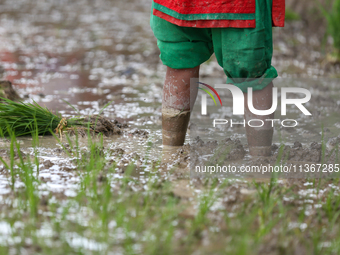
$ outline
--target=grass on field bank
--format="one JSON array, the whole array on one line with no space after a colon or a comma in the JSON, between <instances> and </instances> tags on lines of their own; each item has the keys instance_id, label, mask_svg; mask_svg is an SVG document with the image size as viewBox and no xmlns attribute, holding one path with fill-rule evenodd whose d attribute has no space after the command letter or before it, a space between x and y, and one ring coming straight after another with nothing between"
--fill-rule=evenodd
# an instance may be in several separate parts
<instances>
[{"instance_id":1,"label":"grass on field bank","mask_svg":"<svg viewBox=\"0 0 340 255\"><path fill-rule=\"evenodd\" d=\"M333 37L333 43L334 51L332 55L335 61L340 61L340 0L335 0L331 1L327 0L326 3L326 7L324 6L319 2L318 6L319 6L322 13L325 18L326 18L327 22L327 34Z\"/></svg>"},{"instance_id":2,"label":"grass on field bank","mask_svg":"<svg viewBox=\"0 0 340 255\"><path fill-rule=\"evenodd\" d=\"M136 178L133 174L134 164L127 167L124 174L118 174L114 163L108 160L108 151L103 148L103 139L88 138L88 152L80 151L78 137L72 140L68 138L69 148L64 150L73 160L80 182L73 196L50 192L44 188L44 182L39 176L39 140L37 135L33 135L32 145L34 149L31 156L24 156L14 134L10 133L11 140L8 159L1 159L4 165L2 176L7 175L11 183L11 192L0 199L1 212L0 225L0 254L234 254L340 254L340 212L339 179L327 180L318 179L304 180L279 180L273 178L267 181L252 181L225 179L192 179L184 178L196 191L194 196L190 197L178 195L175 189L176 180L170 180L171 172L161 175L155 168L143 177Z\"/></svg>"},{"instance_id":3,"label":"grass on field bank","mask_svg":"<svg viewBox=\"0 0 340 255\"><path fill-rule=\"evenodd\" d=\"M301 19L300 15L291 9L290 8L286 8L285 13L285 21L294 21L299 20Z\"/></svg>"}]
</instances>

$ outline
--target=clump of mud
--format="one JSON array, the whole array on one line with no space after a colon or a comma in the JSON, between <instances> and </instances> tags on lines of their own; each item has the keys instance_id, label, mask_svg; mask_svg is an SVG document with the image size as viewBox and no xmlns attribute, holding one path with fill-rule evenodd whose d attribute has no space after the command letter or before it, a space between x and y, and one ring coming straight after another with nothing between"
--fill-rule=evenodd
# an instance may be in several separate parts
<instances>
[{"instance_id":1,"label":"clump of mud","mask_svg":"<svg viewBox=\"0 0 340 255\"><path fill-rule=\"evenodd\" d=\"M130 127L126 123L122 123L117 120L113 120L97 115L85 117L77 122L78 126L70 128L65 128L71 136L76 134L76 131L82 138L88 135L89 132L92 136L102 133L104 136L109 137L115 135L121 135L125 134L131 136L135 136L140 137L145 139L149 137L149 132L145 130L140 129L130 130L126 130Z\"/></svg>"},{"instance_id":2,"label":"clump of mud","mask_svg":"<svg viewBox=\"0 0 340 255\"><path fill-rule=\"evenodd\" d=\"M128 127L128 125L126 124L121 123L117 120L111 120L107 118L101 116L95 115L92 116L84 117L81 123L85 123L83 126L81 126L74 128L69 129L68 132L70 135L74 135L77 131L80 136L84 137L88 134L88 130L91 135L95 135L100 133L107 137L114 135L119 135L123 134L123 129ZM87 122L88 124L88 128L86 124Z\"/></svg>"},{"instance_id":3,"label":"clump of mud","mask_svg":"<svg viewBox=\"0 0 340 255\"><path fill-rule=\"evenodd\" d=\"M148 138L149 134L149 132L145 130L137 129L135 130L130 133L129 134L133 136L136 136L144 138Z\"/></svg>"},{"instance_id":4,"label":"clump of mud","mask_svg":"<svg viewBox=\"0 0 340 255\"><path fill-rule=\"evenodd\" d=\"M2 163L5 162L10 166L11 156L12 158L11 153L9 148L5 149L0 149L0 157L3 161ZM18 151L16 148L14 151L14 160L22 159L26 159L27 155L21 150L20 149L18 153ZM1 161L0 162L0 169L5 169L5 165L3 164L1 164Z\"/></svg>"},{"instance_id":5,"label":"clump of mud","mask_svg":"<svg viewBox=\"0 0 340 255\"><path fill-rule=\"evenodd\" d=\"M256 166L267 164L276 165L279 161L281 164L292 163L296 164L311 163L320 163L322 158L322 147L321 143L313 142L308 146L303 146L299 141L295 141L293 145L294 146L284 145L280 147L274 143L272 146L272 156L268 157L255 157L251 159L248 165L258 165Z\"/></svg>"},{"instance_id":6,"label":"clump of mud","mask_svg":"<svg viewBox=\"0 0 340 255\"><path fill-rule=\"evenodd\" d=\"M9 81L0 81L0 101L2 101L1 98L4 98L9 99L13 101L21 99L20 98L20 97L14 89L13 90L12 83Z\"/></svg>"},{"instance_id":7,"label":"clump of mud","mask_svg":"<svg viewBox=\"0 0 340 255\"><path fill-rule=\"evenodd\" d=\"M340 135L336 137L330 138L326 144L326 146L327 150L325 154L326 162L329 163L338 163L340 158Z\"/></svg>"},{"instance_id":8,"label":"clump of mud","mask_svg":"<svg viewBox=\"0 0 340 255\"><path fill-rule=\"evenodd\" d=\"M281 160L291 161L308 162L319 163L321 160L322 151L322 147L320 143L314 142L311 143L309 147L303 147L301 143L297 141L296 141L292 147L288 146L285 146L282 152L281 156ZM278 150L272 155L276 158L280 155L280 150Z\"/></svg>"},{"instance_id":9,"label":"clump of mud","mask_svg":"<svg viewBox=\"0 0 340 255\"><path fill-rule=\"evenodd\" d=\"M0 149L0 156L2 159L6 159L6 160L11 158L11 154L9 149ZM20 157L25 158L26 158L26 153L24 153L24 152L20 150L20 154L15 148L14 155L14 159L19 159Z\"/></svg>"},{"instance_id":10,"label":"clump of mud","mask_svg":"<svg viewBox=\"0 0 340 255\"><path fill-rule=\"evenodd\" d=\"M91 124L91 129L95 132L104 134L105 136L118 135L122 133L122 129L124 125L116 120L112 121L104 117L100 116L88 116L90 117L85 117L84 121L86 122L90 122Z\"/></svg>"}]
</instances>

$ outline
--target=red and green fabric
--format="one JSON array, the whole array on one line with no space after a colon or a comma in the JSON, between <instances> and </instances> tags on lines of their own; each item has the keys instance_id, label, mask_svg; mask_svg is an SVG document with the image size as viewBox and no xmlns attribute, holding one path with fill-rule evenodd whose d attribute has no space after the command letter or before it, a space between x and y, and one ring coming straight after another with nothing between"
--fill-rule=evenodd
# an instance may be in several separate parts
<instances>
[{"instance_id":1,"label":"red and green fabric","mask_svg":"<svg viewBox=\"0 0 340 255\"><path fill-rule=\"evenodd\" d=\"M154 15L176 25L186 27L209 28L225 27L244 28L252 28L256 27L255 11L256 7L255 0L154 0L153 5L153 15ZM273 0L272 7L272 25L281 27L284 26L285 8L285 0Z\"/></svg>"},{"instance_id":2,"label":"red and green fabric","mask_svg":"<svg viewBox=\"0 0 340 255\"><path fill-rule=\"evenodd\" d=\"M160 50L160 57L164 65L176 69L194 68L200 65L209 59L214 52L219 64L223 69L228 78L227 82L239 87L242 91L246 92L248 87L252 87L255 90L260 90L267 86L272 80L278 76L276 69L272 66L271 61L273 52L272 33L273 17L272 19L273 3L274 0L255 0L255 19L256 27L237 28L231 27L205 27L201 28L193 27L179 26L169 21L152 14L150 18L150 24L155 36L157 39L157 44ZM249 16L249 13L241 13ZM232 23L238 20L230 20ZM197 16L187 16L188 18Z\"/></svg>"}]
</instances>

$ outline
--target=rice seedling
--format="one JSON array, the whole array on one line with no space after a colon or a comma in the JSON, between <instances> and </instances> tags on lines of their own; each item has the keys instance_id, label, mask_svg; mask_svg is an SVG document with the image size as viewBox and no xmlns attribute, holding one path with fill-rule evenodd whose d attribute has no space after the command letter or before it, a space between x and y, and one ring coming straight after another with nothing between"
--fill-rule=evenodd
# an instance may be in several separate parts
<instances>
[{"instance_id":1,"label":"rice seedling","mask_svg":"<svg viewBox=\"0 0 340 255\"><path fill-rule=\"evenodd\" d=\"M191 254L200 252L202 254L266 254L268 250L278 250L283 254L291 254L302 248L306 253L325 254L337 254L339 247L338 243L340 234L337 227L339 221L337 188L328 193L328 197L322 196L317 203L323 205L316 210L320 213L308 216L306 212L314 213L310 206L310 201L300 197L292 183L281 184L274 176L269 183L243 182L231 179L220 180L216 178L197 181L191 183L200 193L188 199L175 194L173 180L163 177L154 170L140 178L135 176L136 167L132 161L123 174L116 168L116 161L111 161L109 149L104 148L103 137L95 138L88 136L87 150L83 151L79 146L78 136L71 138L66 136L69 147L60 144L68 156L78 158L73 160L79 181L79 185L73 196L67 196L46 190L44 186L46 180L40 178L44 171L42 166L40 175L35 169L40 150L36 148L39 144L38 138L33 135L31 157L20 156L20 150L26 152L9 130L12 149L8 148L7 170L11 170L10 159L12 158L13 177L8 172L8 178L13 178L16 184L22 182L25 186L12 185L16 200L6 195L6 203L2 203L2 214L3 230L8 226L12 231L10 235L5 235L0 231L0 250L0 254L17 254L25 252L29 254L111 254L120 253L131 254ZM146 150L144 163L149 165L152 143L148 142ZM243 195L238 191L242 187L251 190L258 191L253 194ZM330 181L320 182L320 189L325 189ZM279 162L286 160L282 146ZM333 185L338 185L338 181L332 181ZM329 249L322 245L333 245ZM330 231L323 232L323 228ZM290 197L295 197L291 202ZM329 240L335 240L328 244ZM315 183L314 188L319 184Z\"/></svg>"},{"instance_id":2,"label":"rice seedling","mask_svg":"<svg viewBox=\"0 0 340 255\"><path fill-rule=\"evenodd\" d=\"M35 102L31 103L16 102L8 99L2 98L3 102L0 103L0 126L3 131L3 136L9 136L8 128L17 136L31 135L34 133L39 135L43 135L48 134L53 130L59 133L66 128L74 126L78 126L82 124L79 119L69 119L68 121L59 114L55 114L50 111L46 108L42 107Z\"/></svg>"},{"instance_id":3,"label":"rice seedling","mask_svg":"<svg viewBox=\"0 0 340 255\"><path fill-rule=\"evenodd\" d=\"M111 102L104 106L98 116L80 117L75 117L67 119L56 113L56 114L34 102L32 103L17 102L4 98L0 98L3 102L0 102L0 128L2 131L2 136L10 136L11 131L16 137L30 135L45 135L53 133L53 131L61 137L63 131L69 131L75 133L81 131L84 135L88 130L88 134L97 133L103 133L107 134L114 130L114 125L109 121L99 116L101 113Z\"/></svg>"}]
</instances>

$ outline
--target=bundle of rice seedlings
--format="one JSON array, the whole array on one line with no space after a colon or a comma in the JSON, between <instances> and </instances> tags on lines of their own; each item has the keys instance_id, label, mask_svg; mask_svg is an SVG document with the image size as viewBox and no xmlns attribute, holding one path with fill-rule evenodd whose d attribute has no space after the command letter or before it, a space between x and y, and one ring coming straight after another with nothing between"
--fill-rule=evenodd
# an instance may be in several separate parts
<instances>
[{"instance_id":1,"label":"bundle of rice seedlings","mask_svg":"<svg viewBox=\"0 0 340 255\"><path fill-rule=\"evenodd\" d=\"M62 132L66 130L74 132L81 131L81 134L85 134L87 130L94 133L103 133L104 135L119 134L120 132L120 128L112 122L100 116L80 117L69 118L69 119L64 118L59 114L54 114L46 108L42 107L35 102L31 103L15 102L5 98L0 98L3 102L0 102L0 135L9 136L13 133L16 136L34 135L32 134L45 135L50 134L53 132L62 136Z\"/></svg>"},{"instance_id":2,"label":"bundle of rice seedlings","mask_svg":"<svg viewBox=\"0 0 340 255\"><path fill-rule=\"evenodd\" d=\"M16 102L5 98L1 98L2 102L0 102L0 127L2 131L4 136L9 136L11 131L16 136L20 136L36 134L41 135L50 134L51 130L56 132L60 134L65 128L68 128L82 124L76 119L71 119L67 120L58 114L54 114L46 108L42 107L35 102L31 103Z\"/></svg>"}]
</instances>

